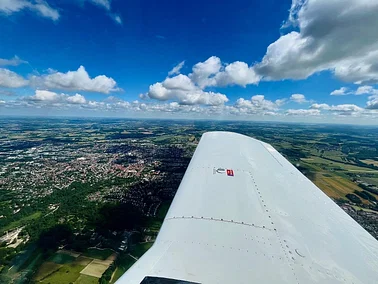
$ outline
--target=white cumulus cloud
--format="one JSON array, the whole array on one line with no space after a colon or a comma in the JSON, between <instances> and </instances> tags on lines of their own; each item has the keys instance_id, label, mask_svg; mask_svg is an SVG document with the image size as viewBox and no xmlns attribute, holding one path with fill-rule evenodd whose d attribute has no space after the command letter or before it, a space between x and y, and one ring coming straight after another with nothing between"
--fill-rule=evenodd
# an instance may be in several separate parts
<instances>
[{"instance_id":1,"label":"white cumulus cloud","mask_svg":"<svg viewBox=\"0 0 378 284\"><path fill-rule=\"evenodd\" d=\"M68 96L66 99L66 100L68 103L77 104L85 104L86 102L86 101L85 97L79 94L76 94L72 96Z\"/></svg>"},{"instance_id":2,"label":"white cumulus cloud","mask_svg":"<svg viewBox=\"0 0 378 284\"><path fill-rule=\"evenodd\" d=\"M330 108L331 107L327 104L323 103L320 104L316 103L311 105L311 109L316 109L325 110L329 110Z\"/></svg>"},{"instance_id":3,"label":"white cumulus cloud","mask_svg":"<svg viewBox=\"0 0 378 284\"><path fill-rule=\"evenodd\" d=\"M347 82L366 83L378 83L378 38L376 34L378 27L378 1L372 0L306 0L293 0L288 21L284 24L284 28L291 26L300 29L283 35L269 46L266 53L261 62L254 67L255 71L266 80L299 79L305 79L315 73L326 70L330 70L340 79Z\"/></svg>"},{"instance_id":4,"label":"white cumulus cloud","mask_svg":"<svg viewBox=\"0 0 378 284\"><path fill-rule=\"evenodd\" d=\"M289 109L285 112L287 115L304 116L317 116L321 114L320 110L316 109Z\"/></svg>"},{"instance_id":5,"label":"white cumulus cloud","mask_svg":"<svg viewBox=\"0 0 378 284\"><path fill-rule=\"evenodd\" d=\"M176 76L171 78L167 78L162 84L165 88L170 89L175 89L187 91L192 91L198 88L194 85L194 84L190 79L190 78L185 75L180 74Z\"/></svg>"},{"instance_id":6,"label":"white cumulus cloud","mask_svg":"<svg viewBox=\"0 0 378 284\"><path fill-rule=\"evenodd\" d=\"M340 89L335 90L330 93L330 95L335 96L345 95L349 94L348 90L349 89L345 87L341 87Z\"/></svg>"},{"instance_id":7,"label":"white cumulus cloud","mask_svg":"<svg viewBox=\"0 0 378 284\"><path fill-rule=\"evenodd\" d=\"M366 86L362 86L358 87L358 88L355 93L357 95L369 94L372 95L378 95L378 89L375 89L371 86L364 85Z\"/></svg>"},{"instance_id":8,"label":"white cumulus cloud","mask_svg":"<svg viewBox=\"0 0 378 284\"><path fill-rule=\"evenodd\" d=\"M220 86L237 85L245 87L247 85L252 84L256 84L261 80L260 76L256 74L253 68L248 66L248 64L244 62L237 61L228 65L220 72L215 75L214 80L214 86Z\"/></svg>"},{"instance_id":9,"label":"white cumulus cloud","mask_svg":"<svg viewBox=\"0 0 378 284\"><path fill-rule=\"evenodd\" d=\"M46 18L56 21L61 17L58 11L50 6L46 1L40 0L0 0L0 12L6 15L10 15L25 9L29 9L31 11L35 12L39 15Z\"/></svg>"},{"instance_id":10,"label":"white cumulus cloud","mask_svg":"<svg viewBox=\"0 0 378 284\"><path fill-rule=\"evenodd\" d=\"M168 73L169 76L180 74L180 71L183 67L185 63L185 61L180 62L178 65L177 65L170 71Z\"/></svg>"},{"instance_id":11,"label":"white cumulus cloud","mask_svg":"<svg viewBox=\"0 0 378 284\"><path fill-rule=\"evenodd\" d=\"M282 100L277 100L273 102L273 101L265 99L265 95L254 95L256 96L252 96L250 100L247 100L243 98L240 98L236 101L235 106L237 109L241 109L243 113L260 113L266 111L277 111L282 103Z\"/></svg>"},{"instance_id":12,"label":"white cumulus cloud","mask_svg":"<svg viewBox=\"0 0 378 284\"><path fill-rule=\"evenodd\" d=\"M308 102L303 94L292 94L290 98L290 100L300 104Z\"/></svg>"},{"instance_id":13,"label":"white cumulus cloud","mask_svg":"<svg viewBox=\"0 0 378 284\"><path fill-rule=\"evenodd\" d=\"M34 96L28 97L28 99L35 101L43 101L52 102L56 102L60 100L61 96L54 92L49 91L45 90L36 90Z\"/></svg>"},{"instance_id":14,"label":"white cumulus cloud","mask_svg":"<svg viewBox=\"0 0 378 284\"><path fill-rule=\"evenodd\" d=\"M13 58L9 59L4 59L0 58L0 66L17 66L21 64L28 63L28 62L21 59L16 55Z\"/></svg>"},{"instance_id":15,"label":"white cumulus cloud","mask_svg":"<svg viewBox=\"0 0 378 284\"><path fill-rule=\"evenodd\" d=\"M45 90L35 90L35 95L23 98L25 99L23 100L37 102L48 104L58 103L65 104L86 104L87 101L86 101L85 97L79 94L72 95L68 95L63 93L59 94L51 91Z\"/></svg>"},{"instance_id":16,"label":"white cumulus cloud","mask_svg":"<svg viewBox=\"0 0 378 284\"><path fill-rule=\"evenodd\" d=\"M122 25L123 22L121 17L120 16L120 15L112 13L111 10L111 1L109 0L86 0L89 2L101 8L105 9L108 13L109 16L118 24Z\"/></svg>"},{"instance_id":17,"label":"white cumulus cloud","mask_svg":"<svg viewBox=\"0 0 378 284\"><path fill-rule=\"evenodd\" d=\"M355 90L350 90L346 87L342 87L339 89L335 90L329 94L332 95L337 96L354 94L355 95L360 95L369 94L371 95L378 94L378 89L374 89L374 87L367 85L362 85L364 86L360 86Z\"/></svg>"},{"instance_id":18,"label":"white cumulus cloud","mask_svg":"<svg viewBox=\"0 0 378 284\"><path fill-rule=\"evenodd\" d=\"M342 104L340 105L332 105L330 108L331 111L340 112L360 112L364 109L356 105L352 104Z\"/></svg>"},{"instance_id":19,"label":"white cumulus cloud","mask_svg":"<svg viewBox=\"0 0 378 284\"><path fill-rule=\"evenodd\" d=\"M21 76L14 72L7 69L1 68L0 69L0 87L12 88L16 88L23 87L27 85L28 85L28 81L26 80Z\"/></svg>"},{"instance_id":20,"label":"white cumulus cloud","mask_svg":"<svg viewBox=\"0 0 378 284\"><path fill-rule=\"evenodd\" d=\"M378 27L378 1L368 0L293 0L288 19L283 25L281 31L290 28L290 32L284 34L269 46L261 62L252 65L239 61L223 64L218 56L212 56L205 61L194 65L192 71L188 76L192 81L196 85L201 89L208 87L219 87L232 85L245 86L251 84L257 84L262 80L305 79L317 72L328 70L334 73L336 77L346 82L363 83L378 83L378 38L376 34ZM332 95L339 95L350 94L346 87L331 92Z\"/></svg>"},{"instance_id":21,"label":"white cumulus cloud","mask_svg":"<svg viewBox=\"0 0 378 284\"><path fill-rule=\"evenodd\" d=\"M221 70L222 64L220 58L215 56L213 56L204 61L205 62L200 62L194 65L192 71L192 72L189 76L193 82L199 86L200 88L204 88L207 86L211 86L215 85L214 76L216 74Z\"/></svg>"},{"instance_id":22,"label":"white cumulus cloud","mask_svg":"<svg viewBox=\"0 0 378 284\"><path fill-rule=\"evenodd\" d=\"M111 92L117 91L121 90L117 86L117 84L115 80L104 75L100 75L90 79L89 75L85 69L84 66L80 66L77 71L69 71L66 73L64 73L53 71L49 74L40 76L31 76L30 80L33 85L40 88L53 89L57 89L73 91L85 91L102 93L107 94Z\"/></svg>"},{"instance_id":23,"label":"white cumulus cloud","mask_svg":"<svg viewBox=\"0 0 378 284\"><path fill-rule=\"evenodd\" d=\"M370 96L368 101L367 104L366 108L369 109L378 110L378 94L376 95Z\"/></svg>"},{"instance_id":24,"label":"white cumulus cloud","mask_svg":"<svg viewBox=\"0 0 378 284\"><path fill-rule=\"evenodd\" d=\"M260 76L255 73L253 67L249 67L247 63L239 61L234 62L229 64L223 64L218 56L212 56L205 61L197 63L193 67L192 72L189 76L195 84L197 84L200 88L225 86L232 85L238 85L244 87L249 84L256 84L260 81Z\"/></svg>"},{"instance_id":25,"label":"white cumulus cloud","mask_svg":"<svg viewBox=\"0 0 378 284\"><path fill-rule=\"evenodd\" d=\"M121 17L118 15L117 14L113 14L112 17L115 22L121 25L122 25L123 22Z\"/></svg>"},{"instance_id":26,"label":"white cumulus cloud","mask_svg":"<svg viewBox=\"0 0 378 284\"><path fill-rule=\"evenodd\" d=\"M204 91L195 85L188 76L180 74L176 76L171 78L167 78L162 82L156 83L150 86L147 94L146 94L149 98L163 101L168 100L173 100L179 102L180 104L191 105L199 104L206 105L219 105L223 104L229 100L224 94L209 92Z\"/></svg>"},{"instance_id":27,"label":"white cumulus cloud","mask_svg":"<svg viewBox=\"0 0 378 284\"><path fill-rule=\"evenodd\" d=\"M310 108L312 109L319 110L323 110L332 112L344 115L351 115L356 113L360 113L364 111L364 109L354 104L347 104L333 105L329 105L324 103L320 104L314 103L316 104L312 104Z\"/></svg>"},{"instance_id":28,"label":"white cumulus cloud","mask_svg":"<svg viewBox=\"0 0 378 284\"><path fill-rule=\"evenodd\" d=\"M88 0L91 2L96 5L100 6L106 9L106 10L110 10L111 7L110 2L109 0Z\"/></svg>"}]
</instances>

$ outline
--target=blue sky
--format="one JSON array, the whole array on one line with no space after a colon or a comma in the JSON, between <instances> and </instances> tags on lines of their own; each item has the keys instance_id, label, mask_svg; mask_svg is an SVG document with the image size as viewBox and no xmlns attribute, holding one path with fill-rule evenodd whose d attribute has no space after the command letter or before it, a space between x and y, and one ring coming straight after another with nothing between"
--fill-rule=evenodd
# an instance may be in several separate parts
<instances>
[{"instance_id":1,"label":"blue sky","mask_svg":"<svg viewBox=\"0 0 378 284\"><path fill-rule=\"evenodd\" d=\"M377 123L378 95L378 41L376 37L378 5L374 0L331 0L201 1L51 0L0 0L0 115L62 115L189 118L235 119L362 123L373 124Z\"/></svg>"}]
</instances>

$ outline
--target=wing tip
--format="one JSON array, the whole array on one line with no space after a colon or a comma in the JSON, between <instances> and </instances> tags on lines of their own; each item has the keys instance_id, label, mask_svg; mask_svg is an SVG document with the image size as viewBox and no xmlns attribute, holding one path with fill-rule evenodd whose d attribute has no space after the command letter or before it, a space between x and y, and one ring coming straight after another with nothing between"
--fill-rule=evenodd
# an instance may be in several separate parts
<instances>
[{"instance_id":1,"label":"wing tip","mask_svg":"<svg viewBox=\"0 0 378 284\"><path fill-rule=\"evenodd\" d=\"M265 142L249 136L235 132L227 131L210 131L203 133L202 138L220 138L214 136L221 136L225 137L234 138L240 139L240 138L244 139L248 139L267 144L269 144Z\"/></svg>"}]
</instances>

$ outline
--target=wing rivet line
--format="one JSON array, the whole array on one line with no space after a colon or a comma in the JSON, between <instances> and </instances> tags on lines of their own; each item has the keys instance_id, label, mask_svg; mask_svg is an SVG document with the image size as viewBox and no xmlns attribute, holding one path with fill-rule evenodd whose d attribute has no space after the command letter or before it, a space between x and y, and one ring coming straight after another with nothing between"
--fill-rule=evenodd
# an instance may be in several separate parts
<instances>
[{"instance_id":1,"label":"wing rivet line","mask_svg":"<svg viewBox=\"0 0 378 284\"><path fill-rule=\"evenodd\" d=\"M233 224L238 225L248 226L267 230L271 231L275 228L269 228L264 225L263 226L255 225L253 222L252 224L243 222L234 221L234 220L218 219L211 217L211 218L200 216L202 217L189 216L185 217L187 216L177 217L176 216L172 217L166 218L166 220L181 219L186 219L203 220L212 221L229 223Z\"/></svg>"},{"instance_id":2,"label":"wing rivet line","mask_svg":"<svg viewBox=\"0 0 378 284\"><path fill-rule=\"evenodd\" d=\"M285 256L288 261L295 261L295 258L293 257L290 258L283 243L283 242L286 243L288 242L285 240L282 241L282 240L279 234L275 228L276 234L278 239ZM299 281L291 262L289 262L289 266L291 267L293 274L297 283L299 284ZM288 252L291 254L293 253L289 250ZM288 247L290 246L286 245L287 248L290 248Z\"/></svg>"}]
</instances>

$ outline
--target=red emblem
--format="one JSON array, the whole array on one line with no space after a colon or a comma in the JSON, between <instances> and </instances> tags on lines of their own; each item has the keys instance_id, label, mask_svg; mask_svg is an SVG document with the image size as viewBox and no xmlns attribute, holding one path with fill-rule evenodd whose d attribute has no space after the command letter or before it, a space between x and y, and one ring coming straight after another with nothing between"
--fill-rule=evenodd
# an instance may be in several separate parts
<instances>
[{"instance_id":1,"label":"red emblem","mask_svg":"<svg viewBox=\"0 0 378 284\"><path fill-rule=\"evenodd\" d=\"M227 169L227 175L230 176L234 176L234 173L232 169Z\"/></svg>"}]
</instances>

